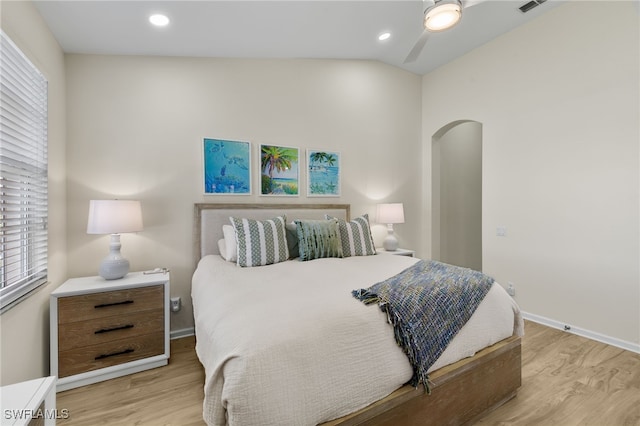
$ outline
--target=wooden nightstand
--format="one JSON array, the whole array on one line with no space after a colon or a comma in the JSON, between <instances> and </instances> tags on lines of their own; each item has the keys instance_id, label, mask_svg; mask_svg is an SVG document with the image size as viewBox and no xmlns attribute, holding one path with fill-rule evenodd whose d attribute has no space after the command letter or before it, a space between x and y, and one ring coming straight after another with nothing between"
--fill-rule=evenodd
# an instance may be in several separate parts
<instances>
[{"instance_id":1,"label":"wooden nightstand","mask_svg":"<svg viewBox=\"0 0 640 426\"><path fill-rule=\"evenodd\" d=\"M70 279L53 292L50 299L50 354L51 374L58 377L57 392L168 364L170 354L169 343L169 314L170 274L166 272L149 274L138 272L129 274L121 279L107 281L100 277L87 277Z\"/></svg>"},{"instance_id":2,"label":"wooden nightstand","mask_svg":"<svg viewBox=\"0 0 640 426\"><path fill-rule=\"evenodd\" d=\"M403 256L414 257L415 255L415 251L406 249L398 248L397 250L393 251L387 251L383 248L376 248L376 252L381 254L398 255Z\"/></svg>"}]
</instances>

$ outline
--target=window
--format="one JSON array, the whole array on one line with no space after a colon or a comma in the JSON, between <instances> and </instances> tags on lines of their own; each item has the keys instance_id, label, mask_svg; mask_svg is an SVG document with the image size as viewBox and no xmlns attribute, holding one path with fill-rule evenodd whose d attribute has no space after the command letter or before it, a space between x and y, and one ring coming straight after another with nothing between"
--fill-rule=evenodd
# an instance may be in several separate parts
<instances>
[{"instance_id":1,"label":"window","mask_svg":"<svg viewBox=\"0 0 640 426\"><path fill-rule=\"evenodd\" d=\"M48 184L47 161L47 82L44 77L8 37L5 33L0 30L1 45L0 66L0 274L0 310L4 312L36 288L47 281L47 188Z\"/></svg>"}]
</instances>

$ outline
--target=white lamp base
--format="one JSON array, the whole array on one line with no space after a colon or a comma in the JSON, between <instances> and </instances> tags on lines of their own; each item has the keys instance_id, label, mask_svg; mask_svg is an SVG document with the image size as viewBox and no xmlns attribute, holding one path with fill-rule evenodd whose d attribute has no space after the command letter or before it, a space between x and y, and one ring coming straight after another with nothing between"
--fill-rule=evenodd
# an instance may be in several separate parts
<instances>
[{"instance_id":1,"label":"white lamp base","mask_svg":"<svg viewBox=\"0 0 640 426\"><path fill-rule=\"evenodd\" d=\"M398 248L398 241L394 234L393 228L393 224L389 224L387 225L388 229L388 234L384 240L383 243L383 248L387 251L396 251Z\"/></svg>"},{"instance_id":2,"label":"white lamp base","mask_svg":"<svg viewBox=\"0 0 640 426\"><path fill-rule=\"evenodd\" d=\"M99 274L102 277L107 280L113 280L122 278L129 272L130 266L129 261L121 256L120 250L121 246L119 234L111 234L110 251L109 255L105 257L100 265Z\"/></svg>"}]
</instances>

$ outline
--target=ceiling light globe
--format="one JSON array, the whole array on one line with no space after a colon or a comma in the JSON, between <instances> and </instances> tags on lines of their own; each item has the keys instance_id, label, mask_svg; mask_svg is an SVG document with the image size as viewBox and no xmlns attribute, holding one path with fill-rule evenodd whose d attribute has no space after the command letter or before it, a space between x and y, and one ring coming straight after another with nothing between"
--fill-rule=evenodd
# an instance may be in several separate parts
<instances>
[{"instance_id":1,"label":"ceiling light globe","mask_svg":"<svg viewBox=\"0 0 640 426\"><path fill-rule=\"evenodd\" d=\"M424 25L427 30L434 32L442 31L450 28L457 24L460 21L462 13L462 8L460 3L456 1L453 3L447 3L439 2L427 11L425 15Z\"/></svg>"}]
</instances>

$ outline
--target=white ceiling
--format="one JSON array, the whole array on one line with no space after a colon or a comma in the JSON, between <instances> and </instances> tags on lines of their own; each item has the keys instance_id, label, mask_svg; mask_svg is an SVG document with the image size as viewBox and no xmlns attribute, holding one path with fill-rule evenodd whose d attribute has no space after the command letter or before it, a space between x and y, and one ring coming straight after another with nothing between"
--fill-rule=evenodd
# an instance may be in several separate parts
<instances>
[{"instance_id":1,"label":"white ceiling","mask_svg":"<svg viewBox=\"0 0 640 426\"><path fill-rule=\"evenodd\" d=\"M265 0L155 1L151 0L135 1L64 1L47 0L33 2L66 53L255 58L302 58L378 60L423 75L502 34L550 10L565 0L550 0L524 15L518 8L529 0L489 0L464 9L462 22L449 31L431 35L421 55L415 63L402 64L422 31L423 4L421 0L287 0L283 1ZM152 28L147 19L151 13L164 13L172 20L168 27ZM392 32L391 38L382 43L376 37L384 31Z\"/></svg>"}]
</instances>

